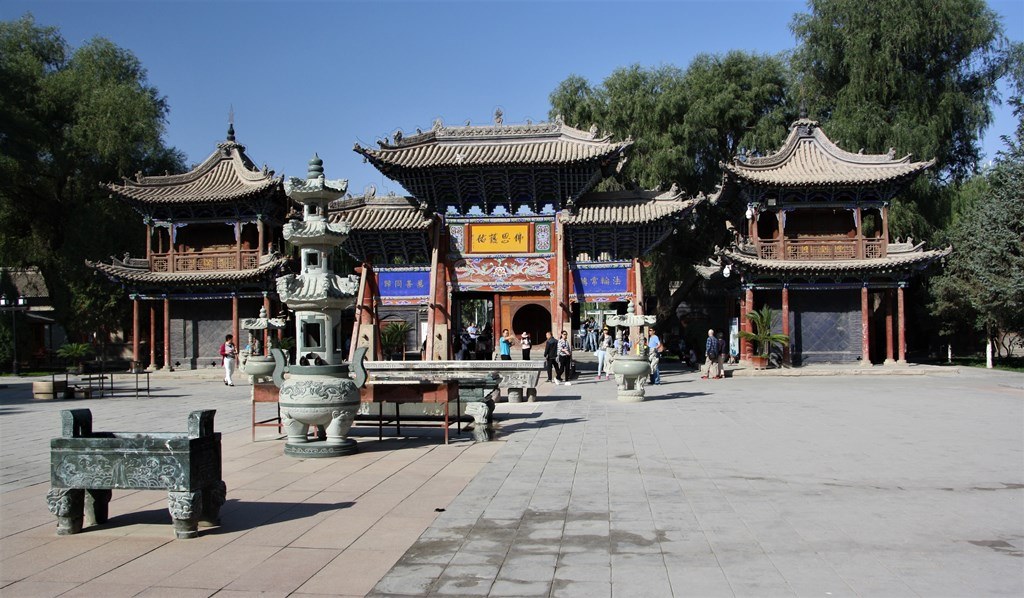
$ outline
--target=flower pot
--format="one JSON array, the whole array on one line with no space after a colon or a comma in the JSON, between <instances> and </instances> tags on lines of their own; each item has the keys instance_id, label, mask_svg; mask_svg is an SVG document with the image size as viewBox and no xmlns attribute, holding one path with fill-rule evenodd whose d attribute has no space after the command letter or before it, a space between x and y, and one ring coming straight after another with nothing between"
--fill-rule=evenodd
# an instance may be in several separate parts
<instances>
[{"instance_id":1,"label":"flower pot","mask_svg":"<svg viewBox=\"0 0 1024 598\"><path fill-rule=\"evenodd\" d=\"M769 360L767 356L755 356L757 355L751 357L751 362L753 369L760 370L767 369Z\"/></svg>"}]
</instances>

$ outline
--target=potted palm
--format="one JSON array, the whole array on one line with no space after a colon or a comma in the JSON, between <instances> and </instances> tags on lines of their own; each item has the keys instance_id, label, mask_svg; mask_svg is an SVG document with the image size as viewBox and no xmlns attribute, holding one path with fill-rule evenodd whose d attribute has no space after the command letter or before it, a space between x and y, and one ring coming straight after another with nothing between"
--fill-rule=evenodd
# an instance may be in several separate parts
<instances>
[{"instance_id":1,"label":"potted palm","mask_svg":"<svg viewBox=\"0 0 1024 598\"><path fill-rule=\"evenodd\" d=\"M740 338L755 343L755 354L752 358L753 368L758 369L766 369L769 356L773 347L783 347L789 345L790 339L788 335L772 332L772 326L775 319L775 313L769 306L765 305L759 310L755 310L747 313L746 316L751 322L755 332L739 331Z\"/></svg>"},{"instance_id":2,"label":"potted palm","mask_svg":"<svg viewBox=\"0 0 1024 598\"><path fill-rule=\"evenodd\" d=\"M60 357L70 361L75 365L68 371L77 374L82 373L84 366L84 361L92 352L92 347L86 343L66 343L59 348L56 353Z\"/></svg>"},{"instance_id":3,"label":"potted palm","mask_svg":"<svg viewBox=\"0 0 1024 598\"><path fill-rule=\"evenodd\" d=\"M381 330L381 344L386 358L393 360L397 354L400 359L404 358L404 351L406 338L408 334L412 329L411 325L404 321L396 321L390 323Z\"/></svg>"}]
</instances>

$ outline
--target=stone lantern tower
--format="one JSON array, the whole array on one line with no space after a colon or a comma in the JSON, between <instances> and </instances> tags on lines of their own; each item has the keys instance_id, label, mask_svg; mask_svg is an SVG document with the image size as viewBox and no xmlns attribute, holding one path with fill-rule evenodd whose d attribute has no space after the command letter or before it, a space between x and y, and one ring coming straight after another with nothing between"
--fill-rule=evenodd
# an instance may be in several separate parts
<instances>
[{"instance_id":1,"label":"stone lantern tower","mask_svg":"<svg viewBox=\"0 0 1024 598\"><path fill-rule=\"evenodd\" d=\"M331 259L335 249L345 241L350 226L346 223L329 223L325 217L328 203L345 195L347 180L325 180L322 161L314 154L305 180L293 178L284 184L289 197L302 205L303 219L287 221L283 231L284 238L300 248L301 272L277 278L277 290L282 301L295 312L296 336L296 363L288 368L289 376L280 386L280 404L283 421L288 437L284 454L299 457L317 457L338 456L357 452L356 442L346 437L359 405L359 389L348 377L348 367L343 365L341 319L341 311L352 304L358 285L357 277L336 275L332 269ZM309 426L319 427L321 440L310 442L307 437Z\"/></svg>"}]
</instances>

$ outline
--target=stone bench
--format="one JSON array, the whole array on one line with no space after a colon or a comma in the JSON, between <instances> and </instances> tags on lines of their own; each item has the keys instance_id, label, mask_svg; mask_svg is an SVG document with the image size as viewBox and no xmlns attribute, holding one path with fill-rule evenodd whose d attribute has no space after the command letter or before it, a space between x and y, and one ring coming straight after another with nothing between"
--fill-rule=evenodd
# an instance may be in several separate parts
<instances>
[{"instance_id":1,"label":"stone bench","mask_svg":"<svg viewBox=\"0 0 1024 598\"><path fill-rule=\"evenodd\" d=\"M62 437L51 439L51 488L47 495L48 508L58 519L57 535L75 534L82 530L84 520L87 525L105 523L108 518L108 507L112 489L168 490L168 504L176 537L182 539L197 537L199 522L215 526L219 521L219 510L226 497L226 486L222 480L221 435L214 432L215 410L193 411L188 415L188 433L165 433L93 432L91 411L87 409L62 410Z\"/></svg>"}]
</instances>

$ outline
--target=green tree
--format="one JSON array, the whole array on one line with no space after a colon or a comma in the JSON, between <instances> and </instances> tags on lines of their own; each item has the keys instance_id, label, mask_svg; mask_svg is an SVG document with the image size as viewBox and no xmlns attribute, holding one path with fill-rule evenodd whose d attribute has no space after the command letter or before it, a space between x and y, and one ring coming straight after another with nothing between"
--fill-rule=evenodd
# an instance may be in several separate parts
<instances>
[{"instance_id":1,"label":"green tree","mask_svg":"<svg viewBox=\"0 0 1024 598\"><path fill-rule=\"evenodd\" d=\"M567 78L550 95L552 117L560 114L567 123L587 128L591 123L621 139L631 135L636 141L621 178L611 184L621 186L635 184L646 188L677 183L690 193L712 193L723 175L719 163L732 159L740 150L771 152L780 145L796 112L788 93L791 78L784 58L734 51L724 55L700 55L683 71L671 65L646 70L638 65L617 69L596 87L575 74ZM729 241L725 223L737 206L703 205L692 228L685 224L647 259L653 264L645 272L645 287L655 291L660 323L669 320L698 277L692 265L703 261L716 246ZM683 284L670 296L669 280L683 280Z\"/></svg>"},{"instance_id":2,"label":"green tree","mask_svg":"<svg viewBox=\"0 0 1024 598\"><path fill-rule=\"evenodd\" d=\"M1018 121L1015 135L1003 137L1007 147L998 156L991 170L964 185L958 205L960 211L948 233L954 249L944 274L933 281L931 311L943 321L943 333L951 338L970 340L976 333L991 341L1006 333L1024 336L1024 44L1013 44L1007 54L1010 79L1014 91L1010 101Z\"/></svg>"},{"instance_id":3,"label":"green tree","mask_svg":"<svg viewBox=\"0 0 1024 598\"><path fill-rule=\"evenodd\" d=\"M899 154L911 153L920 159L936 159L935 172L941 180L959 183L976 171L980 153L979 136L992 123L991 104L998 99L995 82L1005 73L1007 64L1006 43L998 15L981 0L809 0L810 14L796 14L791 26L800 44L794 56L801 97L837 143L856 152L860 147L870 153L883 153L893 146ZM948 221L950 207L928 178L923 177L891 207L890 226L894 235L925 237Z\"/></svg>"},{"instance_id":4,"label":"green tree","mask_svg":"<svg viewBox=\"0 0 1024 598\"><path fill-rule=\"evenodd\" d=\"M124 293L96 278L84 265L84 259L101 259L144 248L144 230L137 215L120 202L111 201L98 185L138 171L180 171L184 160L180 152L165 146L162 139L168 108L166 100L147 81L146 71L134 55L99 37L73 51L55 28L38 26L30 15L0 24L0 134L0 266L38 266L45 278L59 321L73 334L118 327L127 312Z\"/></svg>"}]
</instances>

